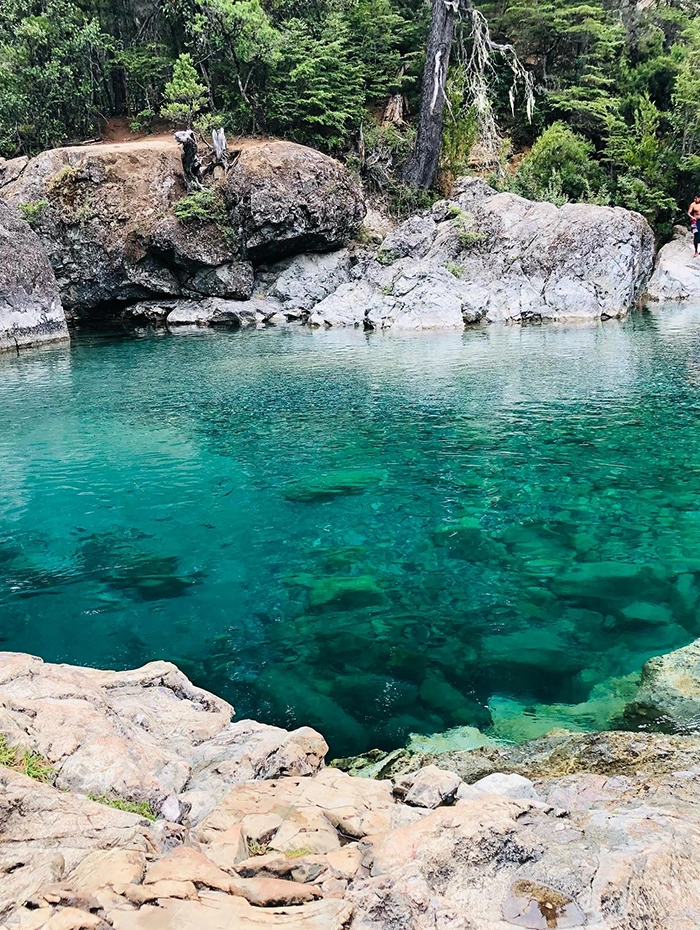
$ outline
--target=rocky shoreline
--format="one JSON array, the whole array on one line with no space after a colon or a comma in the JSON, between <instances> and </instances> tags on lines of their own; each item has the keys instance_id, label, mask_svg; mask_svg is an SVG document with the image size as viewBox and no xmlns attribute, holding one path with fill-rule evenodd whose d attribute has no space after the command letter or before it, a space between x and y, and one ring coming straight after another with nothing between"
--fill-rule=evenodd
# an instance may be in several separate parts
<instances>
[{"instance_id":1,"label":"rocky shoreline","mask_svg":"<svg viewBox=\"0 0 700 930\"><path fill-rule=\"evenodd\" d=\"M133 671L115 672L48 664L25 654L3 653L0 662L0 925L8 930L207 930L276 928L294 930L502 930L512 927L590 927L602 930L689 930L700 926L700 736L693 733L700 660L700 644L695 643L645 665L640 692L645 707L655 706L655 726L689 731L687 735L641 732L572 733L561 730L519 746L487 746L463 752L374 754L323 766L327 747L321 735L306 726L291 732L251 721L231 722L233 707L191 683L174 665L157 661Z\"/></svg>"},{"instance_id":2,"label":"rocky shoreline","mask_svg":"<svg viewBox=\"0 0 700 930\"><path fill-rule=\"evenodd\" d=\"M35 301L27 299L27 286L16 273L5 288L11 296L8 306L0 304L0 328L5 346L68 338L65 321L122 321L141 326L266 326L271 325L348 326L366 329L460 329L477 323L600 320L626 315L643 297L682 299L692 292L695 275L685 241L667 245L660 255L654 274L654 236L646 221L633 211L587 204L534 203L512 194L497 193L478 177L458 178L450 197L397 226L367 208L358 183L342 164L309 148L282 141L247 141L230 169L210 164L204 191L187 194L177 144L170 138L154 138L132 143L96 144L52 150L36 157L0 161L0 200L19 212L3 207L0 229L10 216L28 244L21 256L47 254L55 276ZM0 235L0 257L21 269L13 237Z\"/></svg>"}]
</instances>

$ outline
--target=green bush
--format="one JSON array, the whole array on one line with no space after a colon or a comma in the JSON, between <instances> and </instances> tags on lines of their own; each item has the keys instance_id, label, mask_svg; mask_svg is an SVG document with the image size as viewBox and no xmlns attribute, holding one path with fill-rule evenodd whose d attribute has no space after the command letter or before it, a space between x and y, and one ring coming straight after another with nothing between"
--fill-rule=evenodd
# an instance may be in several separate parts
<instances>
[{"instance_id":1,"label":"green bush","mask_svg":"<svg viewBox=\"0 0 700 930\"><path fill-rule=\"evenodd\" d=\"M29 225L33 228L37 225L40 220L44 210L48 205L48 200L42 200L38 201L32 201L19 204L19 209L22 214Z\"/></svg>"},{"instance_id":2,"label":"green bush","mask_svg":"<svg viewBox=\"0 0 700 930\"><path fill-rule=\"evenodd\" d=\"M205 188L202 190L194 191L180 199L173 207L173 212L176 218L183 224L200 225L213 224L217 227L228 247L234 252L240 248L240 243L235 229L231 224L229 215L221 192L215 188Z\"/></svg>"},{"instance_id":3,"label":"green bush","mask_svg":"<svg viewBox=\"0 0 700 930\"><path fill-rule=\"evenodd\" d=\"M548 200L559 204L569 201L595 201L604 192L604 174L595 159L593 145L581 136L575 133L564 123L559 121L547 128L537 140L529 153L521 163L511 185L513 191L532 200Z\"/></svg>"}]
</instances>

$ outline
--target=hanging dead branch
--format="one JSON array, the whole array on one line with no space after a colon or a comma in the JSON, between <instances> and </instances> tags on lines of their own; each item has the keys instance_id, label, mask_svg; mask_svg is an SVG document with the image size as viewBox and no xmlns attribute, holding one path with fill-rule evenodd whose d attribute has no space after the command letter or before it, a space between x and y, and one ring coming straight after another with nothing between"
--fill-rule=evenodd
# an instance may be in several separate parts
<instances>
[{"instance_id":1,"label":"hanging dead branch","mask_svg":"<svg viewBox=\"0 0 700 930\"><path fill-rule=\"evenodd\" d=\"M465 72L465 97L463 105L467 108L473 107L477 120L478 134L477 145L482 153L482 159L491 168L502 171L500 156L502 141L492 104L492 87L496 77L496 64L506 62L512 73L512 81L509 91L510 110L515 115L518 96L522 93L527 120L531 121L534 113L535 101L533 76L522 64L513 45L495 42L492 38L487 20L469 1L462 4L462 19L466 24L466 29L459 29L458 58Z\"/></svg>"}]
</instances>

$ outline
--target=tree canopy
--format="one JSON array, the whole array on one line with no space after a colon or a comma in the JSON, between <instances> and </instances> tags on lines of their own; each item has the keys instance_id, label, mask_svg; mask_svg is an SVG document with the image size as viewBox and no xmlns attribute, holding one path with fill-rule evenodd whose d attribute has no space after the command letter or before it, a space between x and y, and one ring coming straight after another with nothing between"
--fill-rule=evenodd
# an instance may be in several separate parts
<instances>
[{"instance_id":1,"label":"tree canopy","mask_svg":"<svg viewBox=\"0 0 700 930\"><path fill-rule=\"evenodd\" d=\"M394 190L415 135L431 6L429 0L4 0L0 5L0 156L10 157L93 137L110 117L127 118L135 130L148 132L159 118L204 129L220 124L231 134L270 133L296 140L344 157L381 190ZM700 182L700 6L693 0L477 0L472 4L485 19L495 42L513 46L535 89L535 114L511 97L513 76L506 60L489 63L488 96L503 149L495 180L502 186L559 202L572 198L623 204L643 212L662 233L667 232ZM473 160L482 129L469 68L473 40L472 21L464 15L454 31L438 186L469 167L484 168ZM392 101L393 125L382 127L382 117Z\"/></svg>"}]
</instances>

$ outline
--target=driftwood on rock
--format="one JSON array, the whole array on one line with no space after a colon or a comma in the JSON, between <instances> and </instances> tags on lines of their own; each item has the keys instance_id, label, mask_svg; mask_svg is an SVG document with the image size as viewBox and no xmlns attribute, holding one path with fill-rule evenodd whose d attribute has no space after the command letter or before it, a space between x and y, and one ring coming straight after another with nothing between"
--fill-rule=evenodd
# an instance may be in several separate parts
<instances>
[{"instance_id":1,"label":"driftwood on rock","mask_svg":"<svg viewBox=\"0 0 700 930\"><path fill-rule=\"evenodd\" d=\"M201 162L199 158L195 133L191 130L176 131L175 136L176 141L182 148L182 164L186 187L187 191L198 190L202 189L201 166Z\"/></svg>"},{"instance_id":2,"label":"driftwood on rock","mask_svg":"<svg viewBox=\"0 0 700 930\"><path fill-rule=\"evenodd\" d=\"M216 161L226 167L228 164L228 154L226 137L223 128L217 128L212 131L212 142Z\"/></svg>"}]
</instances>

